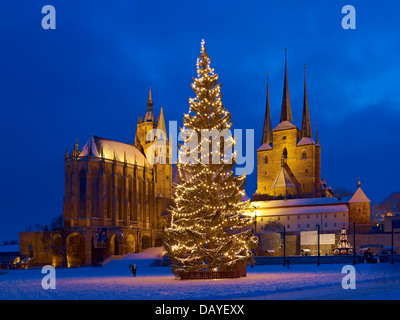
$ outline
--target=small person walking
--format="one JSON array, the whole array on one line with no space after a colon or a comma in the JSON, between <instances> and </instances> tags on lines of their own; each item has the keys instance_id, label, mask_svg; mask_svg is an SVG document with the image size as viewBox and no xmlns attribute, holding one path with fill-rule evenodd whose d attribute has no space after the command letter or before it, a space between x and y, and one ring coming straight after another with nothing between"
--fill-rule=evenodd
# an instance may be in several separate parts
<instances>
[{"instance_id":1,"label":"small person walking","mask_svg":"<svg viewBox=\"0 0 400 320\"><path fill-rule=\"evenodd\" d=\"M136 264L134 264L131 269L131 274L132 272L133 277L136 277L136 271L137 267L136 269Z\"/></svg>"}]
</instances>

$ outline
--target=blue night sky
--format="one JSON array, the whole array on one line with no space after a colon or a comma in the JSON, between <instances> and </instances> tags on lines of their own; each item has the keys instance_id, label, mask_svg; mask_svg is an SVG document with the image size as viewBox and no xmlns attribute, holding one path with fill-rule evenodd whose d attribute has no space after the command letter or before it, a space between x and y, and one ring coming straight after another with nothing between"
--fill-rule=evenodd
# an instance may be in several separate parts
<instances>
[{"instance_id":1,"label":"blue night sky","mask_svg":"<svg viewBox=\"0 0 400 320\"><path fill-rule=\"evenodd\" d=\"M375 204L399 189L398 183L400 176L397 167L400 157L398 120L400 116L400 23L398 17L400 6L397 1L280 1L101 1L18 0L2 2L1 7L0 94L1 116L1 180L0 241L18 239L18 232L35 223L47 223L62 212L64 188L64 157L66 146L71 151L77 132L81 148L92 134L121 142L133 142L138 115L145 113L149 84L151 83L156 114L163 103L166 120L177 120L181 126L184 112L188 111L188 98L194 96L190 85L196 73L196 62L203 37L222 86L223 103L232 114L233 129L255 129L255 150L260 146L266 97L266 73L270 72L270 94L272 126L278 125L283 90L284 48L287 48L289 84L294 122L300 128L303 100L303 65L307 63L307 84L311 119L315 135L315 120L319 121L319 135L322 148L322 175L332 187L344 187L355 192L357 180L361 176L362 188ZM41 8L48 3L56 7L56 30L43 30ZM341 25L343 6L348 4L356 8L356 30L344 30ZM247 178L246 191L249 196L256 190L256 170Z\"/></svg>"}]
</instances>

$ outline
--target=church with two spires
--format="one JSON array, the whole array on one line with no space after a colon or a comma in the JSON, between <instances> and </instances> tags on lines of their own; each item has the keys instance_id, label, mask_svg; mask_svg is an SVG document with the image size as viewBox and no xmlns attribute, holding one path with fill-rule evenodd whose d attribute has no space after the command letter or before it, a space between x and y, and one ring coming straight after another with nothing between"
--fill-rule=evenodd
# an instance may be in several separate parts
<instances>
[{"instance_id":1,"label":"church with two spires","mask_svg":"<svg viewBox=\"0 0 400 320\"><path fill-rule=\"evenodd\" d=\"M309 110L306 80L306 73L304 67L304 90L302 120L300 129L294 124L290 99L286 51L283 94L280 120L277 126L272 127L269 96L269 79L267 83L266 106L261 146L257 150L257 189L253 196L250 209L255 217L255 233L262 233L268 230L268 225L272 223L278 223L286 228L287 233L297 234L302 231L312 231L320 227L321 232L328 232L339 233L342 227L348 228L350 224L356 223L360 225L358 232L362 229L370 230L370 201L361 188L360 181L353 196L344 198L336 197L333 190L321 177L321 146L318 135L318 122L315 136L313 136Z\"/></svg>"}]
</instances>

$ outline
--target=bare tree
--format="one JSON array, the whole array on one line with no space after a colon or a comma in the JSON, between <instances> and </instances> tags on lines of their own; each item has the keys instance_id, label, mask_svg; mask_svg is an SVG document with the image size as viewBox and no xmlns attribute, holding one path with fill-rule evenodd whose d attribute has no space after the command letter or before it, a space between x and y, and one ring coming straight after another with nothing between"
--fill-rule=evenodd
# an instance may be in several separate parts
<instances>
[{"instance_id":1,"label":"bare tree","mask_svg":"<svg viewBox=\"0 0 400 320\"><path fill-rule=\"evenodd\" d=\"M397 193L392 193L388 198L384 200L383 204L387 207L389 211L387 212L399 212L400 210L400 192L395 192Z\"/></svg>"},{"instance_id":2,"label":"bare tree","mask_svg":"<svg viewBox=\"0 0 400 320\"><path fill-rule=\"evenodd\" d=\"M284 228L283 224L277 221L270 221L264 225L264 231L267 232L274 232L272 233L279 232L283 232Z\"/></svg>"},{"instance_id":3,"label":"bare tree","mask_svg":"<svg viewBox=\"0 0 400 320\"><path fill-rule=\"evenodd\" d=\"M72 247L68 244L67 239L69 234L63 226L63 219L61 214L53 219L50 225L50 228L45 228L42 237L42 242L44 250L58 257L61 257L63 266L67 265L67 256L72 252Z\"/></svg>"},{"instance_id":4,"label":"bare tree","mask_svg":"<svg viewBox=\"0 0 400 320\"><path fill-rule=\"evenodd\" d=\"M340 198L352 196L354 192L351 191L343 187L338 187L336 188L335 189L335 196L337 196L342 197Z\"/></svg>"},{"instance_id":5,"label":"bare tree","mask_svg":"<svg viewBox=\"0 0 400 320\"><path fill-rule=\"evenodd\" d=\"M377 224L379 224L382 222L383 222L385 216L388 212L387 207L381 204L375 204L371 206L371 213L370 211L371 217L371 221Z\"/></svg>"},{"instance_id":6,"label":"bare tree","mask_svg":"<svg viewBox=\"0 0 400 320\"><path fill-rule=\"evenodd\" d=\"M377 223L381 223L384 219L385 216L390 212L392 213L400 211L400 192L396 192L394 193L393 193L381 203L379 204L375 204L371 206L371 220Z\"/></svg>"}]
</instances>

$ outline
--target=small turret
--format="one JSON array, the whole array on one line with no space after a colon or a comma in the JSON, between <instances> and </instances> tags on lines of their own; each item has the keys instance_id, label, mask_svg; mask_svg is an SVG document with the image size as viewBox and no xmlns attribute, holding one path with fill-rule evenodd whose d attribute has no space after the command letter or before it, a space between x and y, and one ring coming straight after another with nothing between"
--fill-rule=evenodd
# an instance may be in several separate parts
<instances>
[{"instance_id":1,"label":"small turret","mask_svg":"<svg viewBox=\"0 0 400 320\"><path fill-rule=\"evenodd\" d=\"M80 155L78 141L78 137L76 137L76 142L74 146L73 153L73 157L76 158Z\"/></svg>"}]
</instances>

